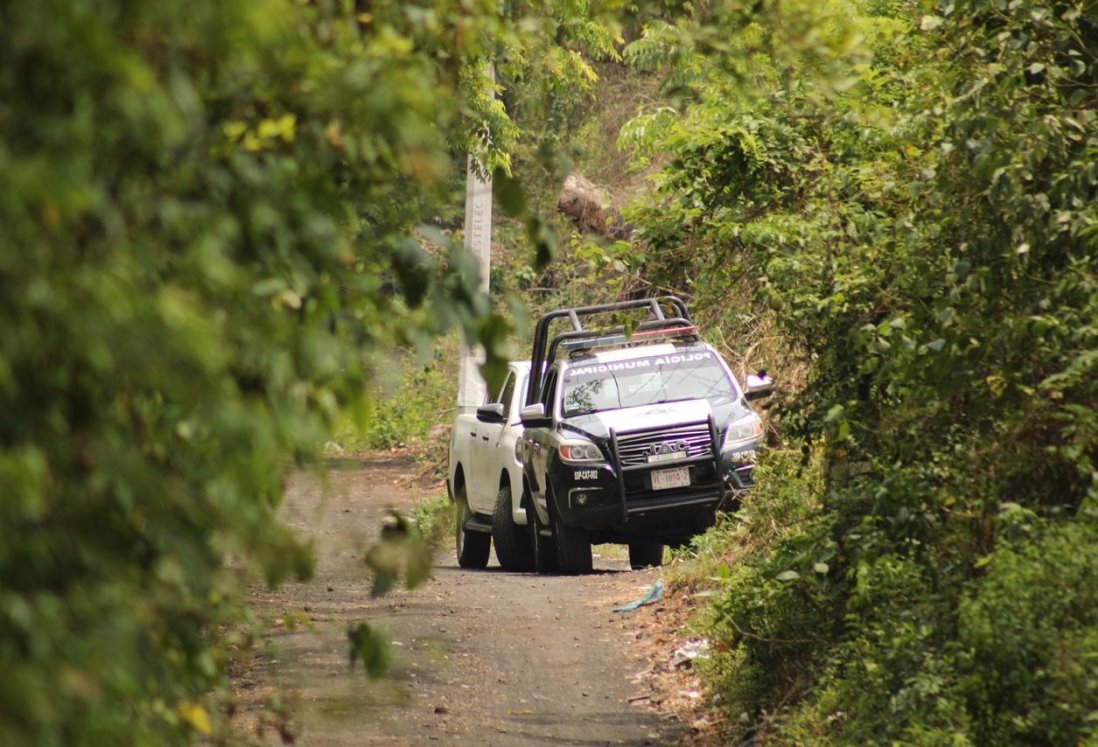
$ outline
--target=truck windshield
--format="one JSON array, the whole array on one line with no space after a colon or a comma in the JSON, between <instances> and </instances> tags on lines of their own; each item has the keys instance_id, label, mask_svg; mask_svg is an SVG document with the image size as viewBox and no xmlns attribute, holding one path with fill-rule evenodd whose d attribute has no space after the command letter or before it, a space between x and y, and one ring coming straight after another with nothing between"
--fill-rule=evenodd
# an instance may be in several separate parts
<instances>
[{"instance_id":1,"label":"truck windshield","mask_svg":"<svg viewBox=\"0 0 1098 747\"><path fill-rule=\"evenodd\" d=\"M726 404L736 399L738 394L726 371L713 352L702 350L603 363L595 362L578 365L565 370L563 374L565 417L605 410L632 407L686 399L708 399L715 405Z\"/></svg>"}]
</instances>

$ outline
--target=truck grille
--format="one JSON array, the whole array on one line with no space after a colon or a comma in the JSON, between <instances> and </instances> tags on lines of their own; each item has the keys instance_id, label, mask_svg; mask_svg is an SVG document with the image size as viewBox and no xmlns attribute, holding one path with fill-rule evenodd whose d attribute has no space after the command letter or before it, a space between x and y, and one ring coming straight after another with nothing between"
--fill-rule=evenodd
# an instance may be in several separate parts
<instances>
[{"instance_id":1,"label":"truck grille","mask_svg":"<svg viewBox=\"0 0 1098 747\"><path fill-rule=\"evenodd\" d=\"M652 447L674 450L680 450L681 445L685 444L688 458L712 456L712 444L708 423L695 423L682 426L617 434L617 447L622 465L641 465L649 463L648 457L652 452Z\"/></svg>"}]
</instances>

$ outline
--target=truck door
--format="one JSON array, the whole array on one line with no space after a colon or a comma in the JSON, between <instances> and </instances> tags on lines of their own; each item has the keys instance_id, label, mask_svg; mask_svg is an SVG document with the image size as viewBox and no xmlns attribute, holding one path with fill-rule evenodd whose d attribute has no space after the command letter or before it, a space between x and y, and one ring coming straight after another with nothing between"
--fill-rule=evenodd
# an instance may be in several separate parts
<instances>
[{"instance_id":1,"label":"truck door","mask_svg":"<svg viewBox=\"0 0 1098 747\"><path fill-rule=\"evenodd\" d=\"M544 485L544 479L548 469L549 450L554 448L553 427L547 428L528 429L525 433L531 437L530 452L531 469L528 474L531 490L540 504L545 506ZM557 369L551 369L546 376L543 389L539 398L545 409L546 414L553 418L555 411L555 399L557 384Z\"/></svg>"},{"instance_id":2,"label":"truck door","mask_svg":"<svg viewBox=\"0 0 1098 747\"><path fill-rule=\"evenodd\" d=\"M475 442L472 448L470 473L467 477L470 508L479 513L492 514L498 490L501 466L500 448L504 431L509 427L509 423L488 423L477 421ZM510 407L516 384L515 372L510 371L500 390L493 396L489 397L486 404L503 404L505 413L510 413Z\"/></svg>"}]
</instances>

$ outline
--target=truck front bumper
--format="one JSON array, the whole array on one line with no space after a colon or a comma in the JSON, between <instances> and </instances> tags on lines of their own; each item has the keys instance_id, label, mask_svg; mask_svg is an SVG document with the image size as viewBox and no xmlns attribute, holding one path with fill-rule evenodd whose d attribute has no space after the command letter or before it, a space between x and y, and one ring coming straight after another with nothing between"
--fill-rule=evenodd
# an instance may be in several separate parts
<instances>
[{"instance_id":1,"label":"truck front bumper","mask_svg":"<svg viewBox=\"0 0 1098 747\"><path fill-rule=\"evenodd\" d=\"M561 464L551 470L550 477L558 515L566 526L582 527L603 541L626 541L630 538L659 539L676 544L703 531L714 523L717 509L730 500L734 492L712 466L712 459L704 462L680 465L689 470L691 484L675 488L653 489L651 470L626 471L620 481L611 464L575 466Z\"/></svg>"}]
</instances>

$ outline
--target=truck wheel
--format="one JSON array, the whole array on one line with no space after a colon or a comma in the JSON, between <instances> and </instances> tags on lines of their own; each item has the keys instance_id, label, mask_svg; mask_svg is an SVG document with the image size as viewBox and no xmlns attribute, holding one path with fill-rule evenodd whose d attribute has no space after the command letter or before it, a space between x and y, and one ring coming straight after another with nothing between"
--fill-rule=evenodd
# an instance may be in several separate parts
<instances>
[{"instance_id":1,"label":"truck wheel","mask_svg":"<svg viewBox=\"0 0 1098 747\"><path fill-rule=\"evenodd\" d=\"M566 575L575 575L591 573L593 568L591 541L585 531L579 528L572 528L564 526L559 519L554 519L554 531L559 562L559 573Z\"/></svg>"},{"instance_id":2,"label":"truck wheel","mask_svg":"<svg viewBox=\"0 0 1098 747\"><path fill-rule=\"evenodd\" d=\"M560 520L556 507L555 497L550 492L547 502L553 525L560 573L566 575L588 574L593 570L592 549L589 535L581 528L566 527Z\"/></svg>"},{"instance_id":3,"label":"truck wheel","mask_svg":"<svg viewBox=\"0 0 1098 747\"><path fill-rule=\"evenodd\" d=\"M533 554L529 536L519 526L514 523L512 511L512 497L509 485L504 485L498 492L493 512L492 535L498 560L502 568L509 571L529 571L533 566Z\"/></svg>"},{"instance_id":4,"label":"truck wheel","mask_svg":"<svg viewBox=\"0 0 1098 747\"><path fill-rule=\"evenodd\" d=\"M559 565L556 545L552 537L543 534L544 526L539 519L531 499L526 505L527 523L533 559L534 568L538 574L547 574L557 572Z\"/></svg>"},{"instance_id":5,"label":"truck wheel","mask_svg":"<svg viewBox=\"0 0 1098 747\"><path fill-rule=\"evenodd\" d=\"M663 565L664 545L661 543L650 541L635 541L628 544L630 566L633 570L648 567L658 567Z\"/></svg>"},{"instance_id":6,"label":"truck wheel","mask_svg":"<svg viewBox=\"0 0 1098 747\"><path fill-rule=\"evenodd\" d=\"M489 559L491 544L491 535L484 532L466 530L465 524L472 515L466 499L464 487L460 487L455 498L456 505L455 522L456 553L459 566L463 568L485 568Z\"/></svg>"}]
</instances>

